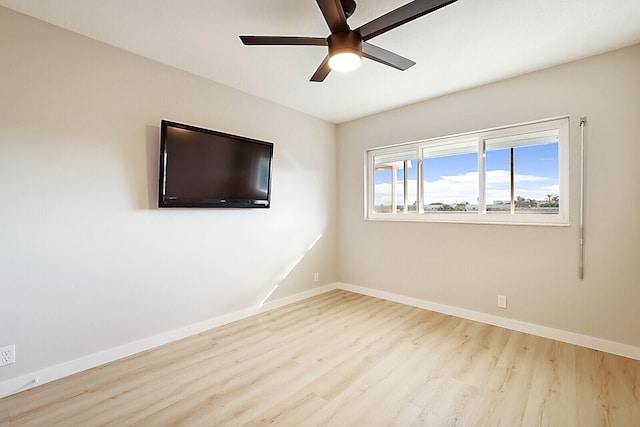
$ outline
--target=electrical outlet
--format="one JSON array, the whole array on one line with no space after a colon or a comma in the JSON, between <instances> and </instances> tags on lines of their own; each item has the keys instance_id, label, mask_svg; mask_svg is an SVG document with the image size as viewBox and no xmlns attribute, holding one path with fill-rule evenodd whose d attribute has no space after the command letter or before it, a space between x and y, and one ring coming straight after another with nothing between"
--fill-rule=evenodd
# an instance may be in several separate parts
<instances>
[{"instance_id":1,"label":"electrical outlet","mask_svg":"<svg viewBox=\"0 0 640 427\"><path fill-rule=\"evenodd\" d=\"M320 273L316 272L314 274L314 282L318 282L319 280L319 274Z\"/></svg>"},{"instance_id":2,"label":"electrical outlet","mask_svg":"<svg viewBox=\"0 0 640 427\"><path fill-rule=\"evenodd\" d=\"M507 307L507 297L503 295L498 295L498 307L501 308L506 309Z\"/></svg>"},{"instance_id":3,"label":"electrical outlet","mask_svg":"<svg viewBox=\"0 0 640 427\"><path fill-rule=\"evenodd\" d=\"M6 347L0 348L0 366L8 365L11 364L15 363L15 345L11 345Z\"/></svg>"}]
</instances>

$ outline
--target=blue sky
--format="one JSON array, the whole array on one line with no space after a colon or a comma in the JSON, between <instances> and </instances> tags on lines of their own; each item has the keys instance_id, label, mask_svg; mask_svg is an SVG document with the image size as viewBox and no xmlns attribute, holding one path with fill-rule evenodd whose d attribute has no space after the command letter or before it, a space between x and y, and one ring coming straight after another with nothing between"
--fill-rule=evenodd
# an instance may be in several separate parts
<instances>
[{"instance_id":1,"label":"blue sky","mask_svg":"<svg viewBox=\"0 0 640 427\"><path fill-rule=\"evenodd\" d=\"M456 155L436 157L424 159L425 204L437 202L447 203L466 202L476 205L478 198L478 165L476 152ZM546 199L548 194L559 195L558 158L558 143L551 143L516 148L514 157L515 167L515 195L538 200ZM510 180L510 172L509 149L486 151L486 190L487 204L500 200L509 200L510 196L509 186ZM391 185L391 173L384 171L380 171L375 173L376 203L390 203ZM417 170L415 160L407 172L410 181L409 200L410 204L416 200L416 184ZM398 176L398 202L402 202L402 172Z\"/></svg>"}]
</instances>

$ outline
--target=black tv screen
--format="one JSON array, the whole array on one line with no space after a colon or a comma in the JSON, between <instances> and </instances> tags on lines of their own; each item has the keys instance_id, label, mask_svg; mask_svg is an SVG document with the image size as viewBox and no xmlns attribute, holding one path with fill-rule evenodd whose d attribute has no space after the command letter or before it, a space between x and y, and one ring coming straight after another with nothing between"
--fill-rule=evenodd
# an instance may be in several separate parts
<instances>
[{"instance_id":1,"label":"black tv screen","mask_svg":"<svg viewBox=\"0 0 640 427\"><path fill-rule=\"evenodd\" d=\"M159 194L158 207L166 208L270 208L271 168L273 153L273 144L271 143L174 122L161 120L161 136Z\"/></svg>"}]
</instances>

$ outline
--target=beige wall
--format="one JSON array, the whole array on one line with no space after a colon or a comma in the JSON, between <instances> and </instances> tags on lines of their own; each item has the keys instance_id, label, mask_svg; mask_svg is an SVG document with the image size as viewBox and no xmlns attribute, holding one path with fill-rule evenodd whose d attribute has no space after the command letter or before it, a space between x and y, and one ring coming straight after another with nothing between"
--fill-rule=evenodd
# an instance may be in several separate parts
<instances>
[{"instance_id":1,"label":"beige wall","mask_svg":"<svg viewBox=\"0 0 640 427\"><path fill-rule=\"evenodd\" d=\"M334 125L37 21L0 7L0 311L0 346L16 344L17 363L0 369L1 381L238 310L256 307L278 283L271 301L336 281L336 154ZM165 118L273 142L275 146L271 210L157 210L156 206L160 118ZM319 272L320 282L313 282L313 272Z\"/></svg>"},{"instance_id":2,"label":"beige wall","mask_svg":"<svg viewBox=\"0 0 640 427\"><path fill-rule=\"evenodd\" d=\"M625 49L401 108L341 125L338 129L338 231L339 278L342 282L484 313L501 316L640 347L640 249L640 166L640 44ZM364 188L363 165L364 149L564 115L570 115L571 188L570 227L375 222L363 220ZM578 280L579 163L580 143L579 117L587 115L585 279ZM508 310L496 309L497 294L508 295Z\"/></svg>"}]
</instances>

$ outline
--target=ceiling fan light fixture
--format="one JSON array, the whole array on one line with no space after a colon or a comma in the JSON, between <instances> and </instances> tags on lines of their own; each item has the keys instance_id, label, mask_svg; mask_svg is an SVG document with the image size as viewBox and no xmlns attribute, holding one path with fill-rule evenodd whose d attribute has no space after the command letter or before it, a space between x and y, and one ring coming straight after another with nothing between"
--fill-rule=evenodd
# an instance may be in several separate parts
<instances>
[{"instance_id":1,"label":"ceiling fan light fixture","mask_svg":"<svg viewBox=\"0 0 640 427\"><path fill-rule=\"evenodd\" d=\"M362 41L360 35L354 32L350 31L349 32L335 33L328 38L329 56L329 66L332 70L340 72L347 72L352 71L359 67L361 63L362 51Z\"/></svg>"},{"instance_id":2,"label":"ceiling fan light fixture","mask_svg":"<svg viewBox=\"0 0 640 427\"><path fill-rule=\"evenodd\" d=\"M348 72L352 71L356 69L360 66L361 62L361 56L354 52L349 50L333 52L329 60L329 65L332 70L340 72Z\"/></svg>"}]
</instances>

